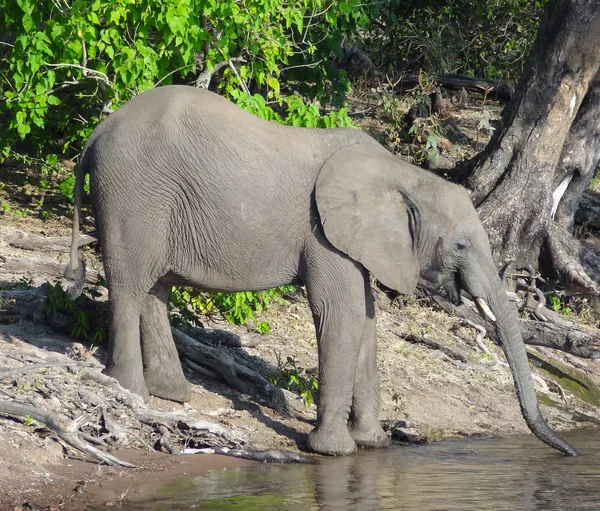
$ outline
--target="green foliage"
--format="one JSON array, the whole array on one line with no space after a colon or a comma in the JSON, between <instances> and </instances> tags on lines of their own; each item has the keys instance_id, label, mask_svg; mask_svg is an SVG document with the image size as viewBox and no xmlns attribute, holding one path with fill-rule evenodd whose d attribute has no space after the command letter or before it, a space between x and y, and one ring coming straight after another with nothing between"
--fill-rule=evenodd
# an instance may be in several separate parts
<instances>
[{"instance_id":1,"label":"green foliage","mask_svg":"<svg viewBox=\"0 0 600 511\"><path fill-rule=\"evenodd\" d=\"M29 415L26 415L23 420L23 422L26 426L30 427L34 425L35 423L34 419Z\"/></svg>"},{"instance_id":2,"label":"green foliage","mask_svg":"<svg viewBox=\"0 0 600 511\"><path fill-rule=\"evenodd\" d=\"M303 93L311 98L325 99L342 95L349 85L332 65L330 54L341 54L341 43L344 37L368 26L388 2L363 3L358 0L331 2L324 0L183 0L75 0L68 2L25 0L0 0L0 24L3 28L3 41L0 45L0 115L5 126L0 139L0 148L10 147L16 141L28 138L37 151L65 153L73 144L78 149L99 120L104 107L116 107L138 94L159 84L194 83L201 71L220 69L216 84L222 94L231 97L240 91L258 91L266 98L280 100L282 96L282 73L286 72L286 79L298 80Z\"/></svg>"},{"instance_id":3,"label":"green foliage","mask_svg":"<svg viewBox=\"0 0 600 511\"><path fill-rule=\"evenodd\" d=\"M318 107L313 103L307 104L300 98L294 95L283 98L281 102L281 114L267 104L266 100L262 96L257 94L238 93L233 94L237 104L246 110L263 119L290 126L316 128L355 127L345 108L322 115Z\"/></svg>"},{"instance_id":4,"label":"green foliage","mask_svg":"<svg viewBox=\"0 0 600 511\"><path fill-rule=\"evenodd\" d=\"M66 319L66 327L70 335L75 337L84 339L95 344L102 344L107 338L107 313L90 315L85 306L85 302L89 299L84 293L75 300L71 300L63 288L61 283L52 284L47 283L47 303L42 307L42 311L46 316L51 324L62 323L62 321L57 320L57 316ZM99 294L94 291L89 291L92 296Z\"/></svg>"},{"instance_id":5,"label":"green foliage","mask_svg":"<svg viewBox=\"0 0 600 511\"><path fill-rule=\"evenodd\" d=\"M201 325L200 315L208 315L216 312L222 315L232 324L244 324L256 319L256 313L260 313L274 301L281 302L284 294L295 291L295 286L283 286L283 287L254 292L248 291L244 292L228 293L219 292L207 293L191 287L173 288L171 294L169 304L169 314L171 323L175 325ZM266 321L255 322L255 330L262 334L270 332L270 326Z\"/></svg>"},{"instance_id":6,"label":"green foliage","mask_svg":"<svg viewBox=\"0 0 600 511\"><path fill-rule=\"evenodd\" d=\"M317 377L314 375L307 374L306 370L298 365L297 361L293 358L288 356L284 363L277 354L278 364L278 372L275 374L269 374L268 377L272 384L285 389L296 392L303 398L307 409L309 409L311 405L315 403L315 394L318 390L319 385Z\"/></svg>"},{"instance_id":7,"label":"green foliage","mask_svg":"<svg viewBox=\"0 0 600 511\"><path fill-rule=\"evenodd\" d=\"M567 304L562 301L560 297L554 294L548 295L548 302L553 310L557 312L564 316L573 315L573 310Z\"/></svg>"},{"instance_id":8,"label":"green foliage","mask_svg":"<svg viewBox=\"0 0 600 511\"><path fill-rule=\"evenodd\" d=\"M408 73L424 69L431 73L458 73L514 83L523 71L526 57L530 50L536 34L545 0L406 0L382 11L379 25L387 28L369 32L367 43L373 54L379 55L379 69L397 68L401 67ZM400 56L401 62L395 61Z\"/></svg>"}]
</instances>

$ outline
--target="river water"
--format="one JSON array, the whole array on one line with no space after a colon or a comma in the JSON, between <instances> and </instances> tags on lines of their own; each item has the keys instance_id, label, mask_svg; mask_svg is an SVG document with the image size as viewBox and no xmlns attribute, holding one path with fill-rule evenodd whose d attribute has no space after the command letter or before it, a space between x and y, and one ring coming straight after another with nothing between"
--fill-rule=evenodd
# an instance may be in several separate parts
<instances>
[{"instance_id":1,"label":"river water","mask_svg":"<svg viewBox=\"0 0 600 511\"><path fill-rule=\"evenodd\" d=\"M564 435L583 453L579 458L567 458L544 445L531 435L496 439L449 440L428 445L398 446L376 451L363 451L354 456L324 460L317 465L256 465L252 467L211 471L202 476L184 478L153 487L145 502L126 505L127 509L138 511L178 509L266 511L341 510L369 511L374 510L459 511L481 510L560 511L600 510L600 430L583 430Z\"/></svg>"}]
</instances>

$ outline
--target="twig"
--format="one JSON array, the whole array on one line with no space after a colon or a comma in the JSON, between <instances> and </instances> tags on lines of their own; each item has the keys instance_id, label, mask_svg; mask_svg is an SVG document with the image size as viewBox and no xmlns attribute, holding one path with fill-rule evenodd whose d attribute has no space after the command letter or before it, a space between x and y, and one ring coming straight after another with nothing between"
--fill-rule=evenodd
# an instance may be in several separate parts
<instances>
[{"instance_id":1,"label":"twig","mask_svg":"<svg viewBox=\"0 0 600 511\"><path fill-rule=\"evenodd\" d=\"M55 64L45 62L44 65L55 68L59 68L70 67L79 69L83 71L85 76L97 80L104 82L107 86L113 86L106 74L100 71L94 70L83 66L78 64L71 64L67 63Z\"/></svg>"},{"instance_id":2,"label":"twig","mask_svg":"<svg viewBox=\"0 0 600 511\"><path fill-rule=\"evenodd\" d=\"M563 400L565 404L569 404L566 394L562 386L555 382L556 385L559 391L560 395Z\"/></svg>"},{"instance_id":3,"label":"twig","mask_svg":"<svg viewBox=\"0 0 600 511\"><path fill-rule=\"evenodd\" d=\"M459 318L459 323L469 326L477 331L476 338L476 342L481 350L488 355L492 354L487 346L483 342L484 337L488 333L484 327L464 318Z\"/></svg>"},{"instance_id":4,"label":"twig","mask_svg":"<svg viewBox=\"0 0 600 511\"><path fill-rule=\"evenodd\" d=\"M536 295L538 299L538 304L534 309L533 313L537 319L543 322L548 322L548 319L542 314L541 310L545 307L546 303L545 297L543 293L540 289L535 286L527 284L517 279L517 288L531 293Z\"/></svg>"},{"instance_id":5,"label":"twig","mask_svg":"<svg viewBox=\"0 0 600 511\"><path fill-rule=\"evenodd\" d=\"M455 351L450 348L430 339L423 337L419 337L412 334L401 333L396 335L410 343L417 344L422 344L432 349L440 351L452 359L456 361L457 360L463 363L467 363L468 361L467 357L464 355Z\"/></svg>"},{"instance_id":6,"label":"twig","mask_svg":"<svg viewBox=\"0 0 600 511\"><path fill-rule=\"evenodd\" d=\"M441 358L449 362L453 365L462 369L487 370L495 367L497 365L494 363L466 363L459 360L456 360L449 356L445 353L441 351L435 351L429 356L432 358Z\"/></svg>"},{"instance_id":7,"label":"twig","mask_svg":"<svg viewBox=\"0 0 600 511\"><path fill-rule=\"evenodd\" d=\"M235 59L240 59L244 62L246 61L240 58L241 57L227 58L225 55L218 42L218 38L215 38L214 44L217 49L225 60L231 69L238 79L243 90L250 96L250 92L246 84L239 74L233 63Z\"/></svg>"},{"instance_id":8,"label":"twig","mask_svg":"<svg viewBox=\"0 0 600 511\"><path fill-rule=\"evenodd\" d=\"M28 416L45 425L57 434L59 438L72 447L103 463L113 466L119 466L127 468L135 468L135 465L131 464L102 451L84 442L78 437L77 432L87 421L86 415L81 416L69 423L62 422L58 415L53 412L36 407L12 401L0 400L0 413L12 416L24 417Z\"/></svg>"},{"instance_id":9,"label":"twig","mask_svg":"<svg viewBox=\"0 0 600 511\"><path fill-rule=\"evenodd\" d=\"M155 83L154 86L155 87L159 86L164 80L175 73L187 68L192 67L195 65L193 64L188 64L183 66L182 66L168 73Z\"/></svg>"}]
</instances>

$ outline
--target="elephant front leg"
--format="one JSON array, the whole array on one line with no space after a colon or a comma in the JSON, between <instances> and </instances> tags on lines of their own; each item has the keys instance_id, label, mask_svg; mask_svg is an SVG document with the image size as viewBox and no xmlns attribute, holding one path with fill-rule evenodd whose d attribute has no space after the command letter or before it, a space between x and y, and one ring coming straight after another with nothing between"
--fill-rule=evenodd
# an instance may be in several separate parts
<instances>
[{"instance_id":1,"label":"elephant front leg","mask_svg":"<svg viewBox=\"0 0 600 511\"><path fill-rule=\"evenodd\" d=\"M108 357L104 373L118 380L121 386L140 396L147 402L150 396L144 379L141 347L140 342L140 308L141 297L134 296L111 289L110 294L111 323L109 339Z\"/></svg>"},{"instance_id":2,"label":"elephant front leg","mask_svg":"<svg viewBox=\"0 0 600 511\"><path fill-rule=\"evenodd\" d=\"M366 317L354 380L353 397L349 426L350 434L359 447L379 448L389 446L389 438L383 430L379 421L380 399L380 380L377 359L376 326L374 300L369 286L365 291L366 301Z\"/></svg>"},{"instance_id":3,"label":"elephant front leg","mask_svg":"<svg viewBox=\"0 0 600 511\"><path fill-rule=\"evenodd\" d=\"M319 453L331 455L347 455L356 451L356 444L348 430L348 421L352 400L355 373L360 344L365 321L365 306L364 287L362 271L352 264L343 264L344 271L329 275L325 278L316 278L307 281L307 290L317 332L319 359L319 395L317 411L317 425L308 438L308 449Z\"/></svg>"},{"instance_id":4,"label":"elephant front leg","mask_svg":"<svg viewBox=\"0 0 600 511\"><path fill-rule=\"evenodd\" d=\"M189 401L191 397L190 389L183 372L168 320L167 303L171 287L158 283L148 294L143 301L140 326L141 332L142 352L145 383L151 395L174 401L183 402Z\"/></svg>"}]
</instances>

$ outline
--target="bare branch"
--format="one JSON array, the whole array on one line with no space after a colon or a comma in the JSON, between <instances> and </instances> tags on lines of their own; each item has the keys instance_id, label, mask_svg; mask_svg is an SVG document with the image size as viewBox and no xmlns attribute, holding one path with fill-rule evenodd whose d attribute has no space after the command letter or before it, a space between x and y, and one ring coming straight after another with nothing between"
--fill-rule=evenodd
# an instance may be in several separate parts
<instances>
[{"instance_id":1,"label":"bare branch","mask_svg":"<svg viewBox=\"0 0 600 511\"><path fill-rule=\"evenodd\" d=\"M45 62L44 65L54 68L76 68L82 70L82 71L86 77L104 82L107 86L113 86L106 74L100 71L94 70L83 66L78 64L67 64L69 63L54 64Z\"/></svg>"},{"instance_id":2,"label":"bare branch","mask_svg":"<svg viewBox=\"0 0 600 511\"><path fill-rule=\"evenodd\" d=\"M72 447L105 464L113 466L119 466L127 468L135 468L135 465L131 464L98 449L84 442L78 437L77 432L88 420L85 415L78 418L69 423L65 423L53 412L29 405L24 404L13 401L0 400L0 413L10 416L26 417L28 416L45 425L57 434L59 438Z\"/></svg>"}]
</instances>

